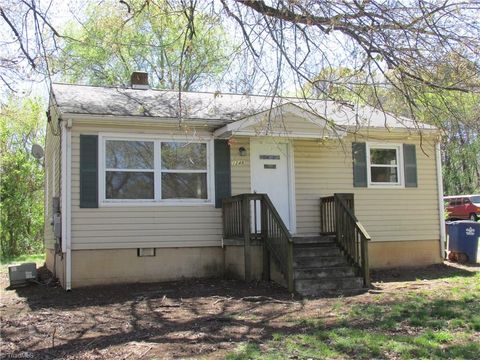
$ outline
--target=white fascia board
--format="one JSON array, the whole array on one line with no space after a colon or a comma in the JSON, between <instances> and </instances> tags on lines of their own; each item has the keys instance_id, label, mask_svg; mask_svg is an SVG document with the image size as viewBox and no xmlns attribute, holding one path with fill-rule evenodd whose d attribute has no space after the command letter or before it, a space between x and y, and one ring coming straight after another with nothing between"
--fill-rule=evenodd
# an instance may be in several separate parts
<instances>
[{"instance_id":1,"label":"white fascia board","mask_svg":"<svg viewBox=\"0 0 480 360\"><path fill-rule=\"evenodd\" d=\"M180 121L178 118L158 117L132 116L103 115L83 114L79 114L63 113L62 116L71 119L74 123L83 124L81 123L90 124L113 124L117 125L128 124L163 125L174 127L178 127ZM182 119L181 123L199 127L216 127L225 123L222 119L217 119L212 120L206 119L187 119Z\"/></svg>"},{"instance_id":2,"label":"white fascia board","mask_svg":"<svg viewBox=\"0 0 480 360\"><path fill-rule=\"evenodd\" d=\"M310 139L338 138L338 135L331 134L325 135L326 134L302 133L298 133L272 132L267 134L257 133L254 131L241 130L243 131L238 131L233 134L236 136L263 137L272 137L287 138Z\"/></svg>"},{"instance_id":3,"label":"white fascia board","mask_svg":"<svg viewBox=\"0 0 480 360\"><path fill-rule=\"evenodd\" d=\"M409 134L414 135L422 133L431 134L438 134L441 132L437 129L428 128L422 129L415 128L397 127L359 127L351 125L338 125L344 128L347 132L352 133L364 135L368 135L367 133L383 133L387 132L390 133L394 133Z\"/></svg>"}]
</instances>

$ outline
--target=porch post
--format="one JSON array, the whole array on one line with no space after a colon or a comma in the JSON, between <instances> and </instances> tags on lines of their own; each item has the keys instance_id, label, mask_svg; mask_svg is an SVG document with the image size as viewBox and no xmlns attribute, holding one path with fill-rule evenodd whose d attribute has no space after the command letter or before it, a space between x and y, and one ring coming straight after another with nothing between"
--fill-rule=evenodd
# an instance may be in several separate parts
<instances>
[{"instance_id":1,"label":"porch post","mask_svg":"<svg viewBox=\"0 0 480 360\"><path fill-rule=\"evenodd\" d=\"M251 281L251 243L250 245L251 228L250 199L247 194L244 194L242 198L242 218L244 241L244 255L245 277L245 281Z\"/></svg>"},{"instance_id":2,"label":"porch post","mask_svg":"<svg viewBox=\"0 0 480 360\"><path fill-rule=\"evenodd\" d=\"M268 281L270 280L270 253L267 246L268 229L267 210L267 206L265 202L264 198L262 195L261 204L261 237L262 241L263 263L263 275L262 273L263 280Z\"/></svg>"}]
</instances>

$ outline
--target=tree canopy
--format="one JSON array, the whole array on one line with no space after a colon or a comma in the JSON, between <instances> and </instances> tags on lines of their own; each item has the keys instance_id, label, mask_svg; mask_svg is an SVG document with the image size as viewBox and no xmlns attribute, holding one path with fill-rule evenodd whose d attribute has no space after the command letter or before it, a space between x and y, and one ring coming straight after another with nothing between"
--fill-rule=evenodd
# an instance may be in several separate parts
<instances>
[{"instance_id":1,"label":"tree canopy","mask_svg":"<svg viewBox=\"0 0 480 360\"><path fill-rule=\"evenodd\" d=\"M55 6L35 0L5 0L0 8L0 17L2 24L0 78L6 90L16 91L14 80L42 75L49 81L53 77L92 84L126 84L133 69L149 71L153 87L183 90L204 90L217 81L216 90L281 95L294 95L347 101L353 104L369 104L381 109L438 126L444 133L445 188L447 193L476 191L479 187L478 130L478 104L480 88L480 0L411 1L384 0L219 0L208 2L197 0L125 0L87 1L87 9L71 15L76 21L60 26L55 21Z\"/></svg>"},{"instance_id":2,"label":"tree canopy","mask_svg":"<svg viewBox=\"0 0 480 360\"><path fill-rule=\"evenodd\" d=\"M142 70L150 73L150 83L154 88L187 90L198 89L212 81L224 71L232 48L228 42L228 38L219 16L200 11L193 5L190 9L164 1L146 3L141 0L130 1L127 6L116 1L108 0L100 3L92 3L85 12L85 20L80 23L71 21L66 27L64 42L59 58L55 63L55 71L60 72L63 78L73 82L81 82L97 85L128 85L131 73L135 70Z\"/></svg>"}]
</instances>

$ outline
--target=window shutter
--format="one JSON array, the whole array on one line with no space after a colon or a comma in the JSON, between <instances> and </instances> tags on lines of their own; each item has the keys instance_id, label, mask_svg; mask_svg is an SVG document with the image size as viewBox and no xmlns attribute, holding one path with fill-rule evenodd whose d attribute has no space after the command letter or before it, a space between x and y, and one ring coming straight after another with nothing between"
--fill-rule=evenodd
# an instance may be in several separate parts
<instances>
[{"instance_id":1,"label":"window shutter","mask_svg":"<svg viewBox=\"0 0 480 360\"><path fill-rule=\"evenodd\" d=\"M80 208L98 208L98 135L80 135Z\"/></svg>"},{"instance_id":2,"label":"window shutter","mask_svg":"<svg viewBox=\"0 0 480 360\"><path fill-rule=\"evenodd\" d=\"M416 150L415 144L403 144L404 165L405 183L405 187L418 187L417 174Z\"/></svg>"},{"instance_id":3,"label":"window shutter","mask_svg":"<svg viewBox=\"0 0 480 360\"><path fill-rule=\"evenodd\" d=\"M353 183L354 187L367 187L367 176L366 147L366 143L362 142L353 142L352 145L353 169Z\"/></svg>"},{"instance_id":4,"label":"window shutter","mask_svg":"<svg viewBox=\"0 0 480 360\"><path fill-rule=\"evenodd\" d=\"M222 208L222 199L231 196L231 179L230 156L230 148L227 140L214 140L214 147L215 169L215 208Z\"/></svg>"}]
</instances>

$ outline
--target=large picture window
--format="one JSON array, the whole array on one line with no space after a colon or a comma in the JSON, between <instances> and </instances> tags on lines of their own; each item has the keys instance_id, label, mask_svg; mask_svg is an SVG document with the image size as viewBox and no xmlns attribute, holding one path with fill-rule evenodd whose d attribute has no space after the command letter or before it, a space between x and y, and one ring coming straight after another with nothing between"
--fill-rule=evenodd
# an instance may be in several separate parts
<instances>
[{"instance_id":1,"label":"large picture window","mask_svg":"<svg viewBox=\"0 0 480 360\"><path fill-rule=\"evenodd\" d=\"M129 139L114 139L104 138L103 147L103 176L104 180L103 187L105 202L142 201L183 201L187 200L204 202L209 200L209 163L208 159L209 151L207 142L195 142Z\"/></svg>"},{"instance_id":2,"label":"large picture window","mask_svg":"<svg viewBox=\"0 0 480 360\"><path fill-rule=\"evenodd\" d=\"M370 145L368 150L369 180L370 185L401 185L401 166L400 149L398 146L378 145Z\"/></svg>"}]
</instances>

